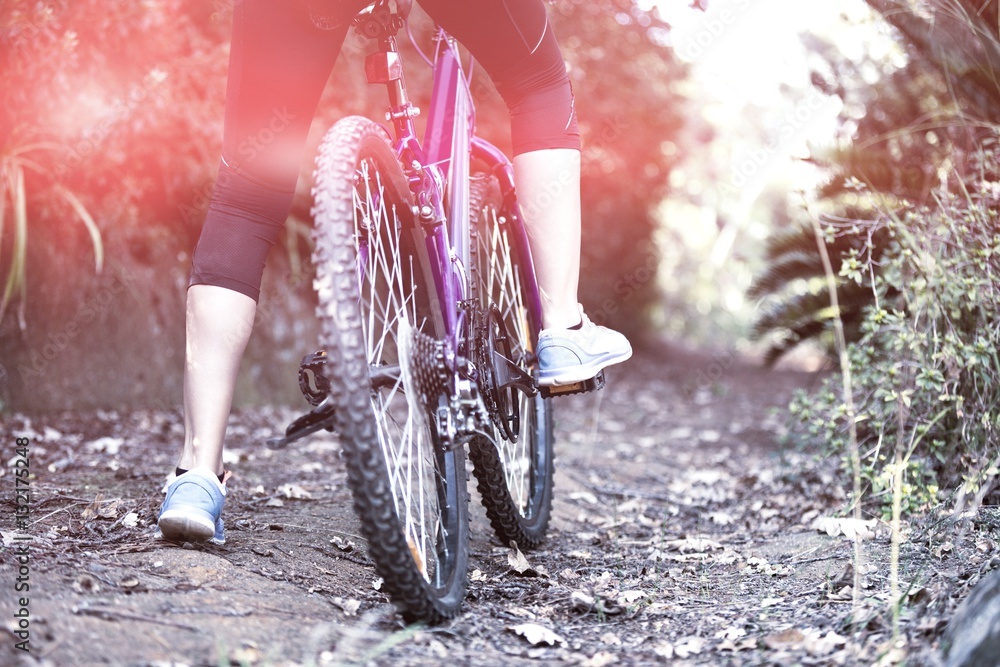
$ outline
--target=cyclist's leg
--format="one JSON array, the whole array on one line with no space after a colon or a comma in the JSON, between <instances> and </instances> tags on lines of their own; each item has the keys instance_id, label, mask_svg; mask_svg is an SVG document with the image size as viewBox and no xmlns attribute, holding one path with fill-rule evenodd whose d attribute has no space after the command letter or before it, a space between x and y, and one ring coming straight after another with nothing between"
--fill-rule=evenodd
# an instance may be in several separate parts
<instances>
[{"instance_id":1,"label":"cyclist's leg","mask_svg":"<svg viewBox=\"0 0 1000 667\"><path fill-rule=\"evenodd\" d=\"M459 0L421 0L422 4L442 26L463 43L488 72L507 103L510 112L516 184L519 199L529 232L539 285L543 294L543 323L545 327L568 327L580 323L577 294L580 264L579 152L580 144L571 90L563 59L541 0L498 0L470 3Z\"/></svg>"},{"instance_id":2,"label":"cyclist's leg","mask_svg":"<svg viewBox=\"0 0 1000 667\"><path fill-rule=\"evenodd\" d=\"M629 358L632 349L622 334L591 324L579 309L577 294L580 269L580 141L570 80L542 0L497 0L469 3L458 0L420 0L422 4L441 25L462 42L489 73L510 110L516 186L529 237L538 283L543 295L543 324L546 329L539 341L538 351L541 362L540 381L547 384L571 383L588 378L606 366ZM580 324L584 331L572 331Z\"/></svg>"},{"instance_id":3,"label":"cyclist's leg","mask_svg":"<svg viewBox=\"0 0 1000 667\"><path fill-rule=\"evenodd\" d=\"M580 323L578 292L581 253L580 166L580 150L568 148L550 148L516 154L513 159L515 182L522 213L525 218L535 266L536 278L540 286L543 300L543 328L567 328Z\"/></svg>"},{"instance_id":4,"label":"cyclist's leg","mask_svg":"<svg viewBox=\"0 0 1000 667\"><path fill-rule=\"evenodd\" d=\"M240 360L250 335L267 252L280 233L292 201L301 158L313 114L347 29L324 31L313 26L305 3L277 3L266 0L245 0L235 4L223 143L223 159L198 245L193 258L187 308L187 338L184 387L185 439L178 468L221 474L223 442ZM214 495L213 511L218 519L222 496Z\"/></svg>"}]
</instances>

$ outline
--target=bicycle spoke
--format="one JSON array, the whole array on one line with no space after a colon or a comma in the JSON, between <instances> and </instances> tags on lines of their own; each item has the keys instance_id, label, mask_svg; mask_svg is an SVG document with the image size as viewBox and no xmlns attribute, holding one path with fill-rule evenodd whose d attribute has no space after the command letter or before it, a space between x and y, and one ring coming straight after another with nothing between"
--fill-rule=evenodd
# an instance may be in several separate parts
<instances>
[{"instance_id":1,"label":"bicycle spoke","mask_svg":"<svg viewBox=\"0 0 1000 667\"><path fill-rule=\"evenodd\" d=\"M519 391L501 397L503 405L490 408L507 411L494 419L507 419L510 414L519 416L517 438L506 439L503 427L497 423L492 423L487 437L474 442L470 450L487 514L498 537L504 544L512 540L525 547L536 546L544 537L551 512L553 463L550 401ZM469 215L475 224L476 283L477 297L485 313L495 309L499 313L503 332L508 338L510 361L528 373L533 372L536 361L532 352L539 325L530 309L528 257L519 246L518 220L508 215L500 222L509 193L501 193L499 181L493 175L483 174L473 187L475 207ZM516 410L508 403L515 400Z\"/></svg>"},{"instance_id":2,"label":"bicycle spoke","mask_svg":"<svg viewBox=\"0 0 1000 667\"><path fill-rule=\"evenodd\" d=\"M512 335L511 348L515 363L522 363L526 353L525 342L529 340L526 328L525 308L519 264L513 257L509 238L495 218L495 213L491 212L491 218L486 240L486 247L480 255L486 259L485 281L493 304L497 306L508 329ZM533 412L529 397L518 392L519 412L522 416L518 437L515 443L495 435L494 442L502 460L506 462L504 468L505 480L515 505L524 514L528 513L532 486L529 446L533 440L529 435L535 427Z\"/></svg>"},{"instance_id":3,"label":"bicycle spoke","mask_svg":"<svg viewBox=\"0 0 1000 667\"><path fill-rule=\"evenodd\" d=\"M424 231L411 213L414 199L407 177L382 127L368 120L354 117L339 122L325 135L317 160L313 210L318 308L331 396L338 408L336 426L342 438L349 485L369 553L389 595L408 621L439 621L457 614L466 586L468 526L467 485L464 449L445 449L439 441L434 414L439 398L416 390L414 377L421 378L412 355L425 354L427 339L438 340L445 334L435 293L435 266L424 241Z\"/></svg>"},{"instance_id":4,"label":"bicycle spoke","mask_svg":"<svg viewBox=\"0 0 1000 667\"><path fill-rule=\"evenodd\" d=\"M372 411L376 421L379 444L386 462L390 485L398 492L393 494L394 507L402 525L407 542L423 576L429 578L436 559L435 543L443 530L438 509L438 482L427 471L436 471L422 407L415 403L404 382L410 360L402 355L400 337L417 324L417 288L406 277L415 274L412 258L401 250L395 206L387 204L380 173L364 161L359 167L354 203L357 212L355 231L362 309L366 316L365 337L366 354L371 367L380 368L389 361L396 361L397 374L390 383L384 381L391 376L380 373L378 386L373 386Z\"/></svg>"}]
</instances>

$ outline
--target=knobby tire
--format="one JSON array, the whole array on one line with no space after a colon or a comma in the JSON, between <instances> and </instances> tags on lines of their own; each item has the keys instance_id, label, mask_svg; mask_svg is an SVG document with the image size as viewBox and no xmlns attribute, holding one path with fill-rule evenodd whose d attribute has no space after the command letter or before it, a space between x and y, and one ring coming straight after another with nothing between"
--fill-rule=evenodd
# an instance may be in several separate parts
<instances>
[{"instance_id":1,"label":"knobby tire","mask_svg":"<svg viewBox=\"0 0 1000 667\"><path fill-rule=\"evenodd\" d=\"M406 367L404 345L396 346L404 311L408 325L438 339L443 333L423 231L412 216L412 194L383 128L367 119L350 116L334 125L322 142L317 160L313 208L318 309L332 397L337 407L337 430L343 442L349 483L361 529L384 590L408 622L436 623L456 616L465 595L469 536L467 478L464 447L442 448L432 418L416 409L403 372L388 383L373 380L373 369ZM426 489L411 479L431 480ZM424 457L411 457L412 450L424 451Z\"/></svg>"},{"instance_id":2,"label":"knobby tire","mask_svg":"<svg viewBox=\"0 0 1000 667\"><path fill-rule=\"evenodd\" d=\"M554 462L551 399L543 399L539 394L531 398L517 391L521 404L521 425L518 443L505 440L495 424L488 430L490 437L477 436L470 443L469 454L485 510L496 535L503 544L516 543L520 549L535 548L544 540L551 514ZM498 307L513 341L515 361L525 370L532 371L538 366L533 353L541 324L532 317L526 303L528 274L522 269L531 262L527 248L522 247L523 236L514 231L515 218L504 208L498 182L494 175L478 174L473 177L470 187L470 222L473 271L473 292L485 313L492 305Z\"/></svg>"}]
</instances>

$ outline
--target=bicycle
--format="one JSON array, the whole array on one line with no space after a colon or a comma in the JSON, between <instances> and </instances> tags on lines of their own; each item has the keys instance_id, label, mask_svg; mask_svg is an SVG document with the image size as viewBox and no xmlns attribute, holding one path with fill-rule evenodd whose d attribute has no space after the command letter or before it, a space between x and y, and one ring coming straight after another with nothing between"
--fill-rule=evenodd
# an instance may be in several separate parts
<instances>
[{"instance_id":1,"label":"bicycle","mask_svg":"<svg viewBox=\"0 0 1000 667\"><path fill-rule=\"evenodd\" d=\"M378 0L353 19L354 31L377 42L378 49L364 60L367 82L386 86L390 101L385 126L359 116L341 119L324 135L317 158L313 194L315 286L321 323L321 351L304 356L299 371L300 388L314 409L288 426L284 437L269 443L277 448L324 428L340 433L356 513L383 588L407 621L439 622L456 616L465 597L469 532L466 445L489 521L500 542L528 549L542 543L550 520L553 488L552 395L597 390L605 384L603 372L587 382L555 388L538 387L532 372L538 368L534 350L541 324L541 303L515 190L511 164L499 149L474 134L474 108L455 40L437 27L431 102L423 142L418 140L414 119L420 114L407 95L396 37L405 24L407 3Z\"/></svg>"}]
</instances>

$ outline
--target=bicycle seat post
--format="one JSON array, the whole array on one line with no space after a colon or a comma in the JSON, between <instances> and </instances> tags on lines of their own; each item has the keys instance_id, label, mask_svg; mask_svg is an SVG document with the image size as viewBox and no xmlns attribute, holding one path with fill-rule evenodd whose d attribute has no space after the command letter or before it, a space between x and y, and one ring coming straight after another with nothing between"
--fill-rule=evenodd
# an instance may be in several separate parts
<instances>
[{"instance_id":1,"label":"bicycle seat post","mask_svg":"<svg viewBox=\"0 0 1000 667\"><path fill-rule=\"evenodd\" d=\"M391 11L387 1L379 1L370 11L362 13L355 20L355 29L358 34L376 41L379 50L366 56L365 63L366 80L370 84L382 84L386 85L389 98L390 108L386 115L386 120L393 123L397 136L414 136L413 118L419 115L420 109L410 104L403 78L402 65L395 37L406 21L398 14Z\"/></svg>"}]
</instances>

